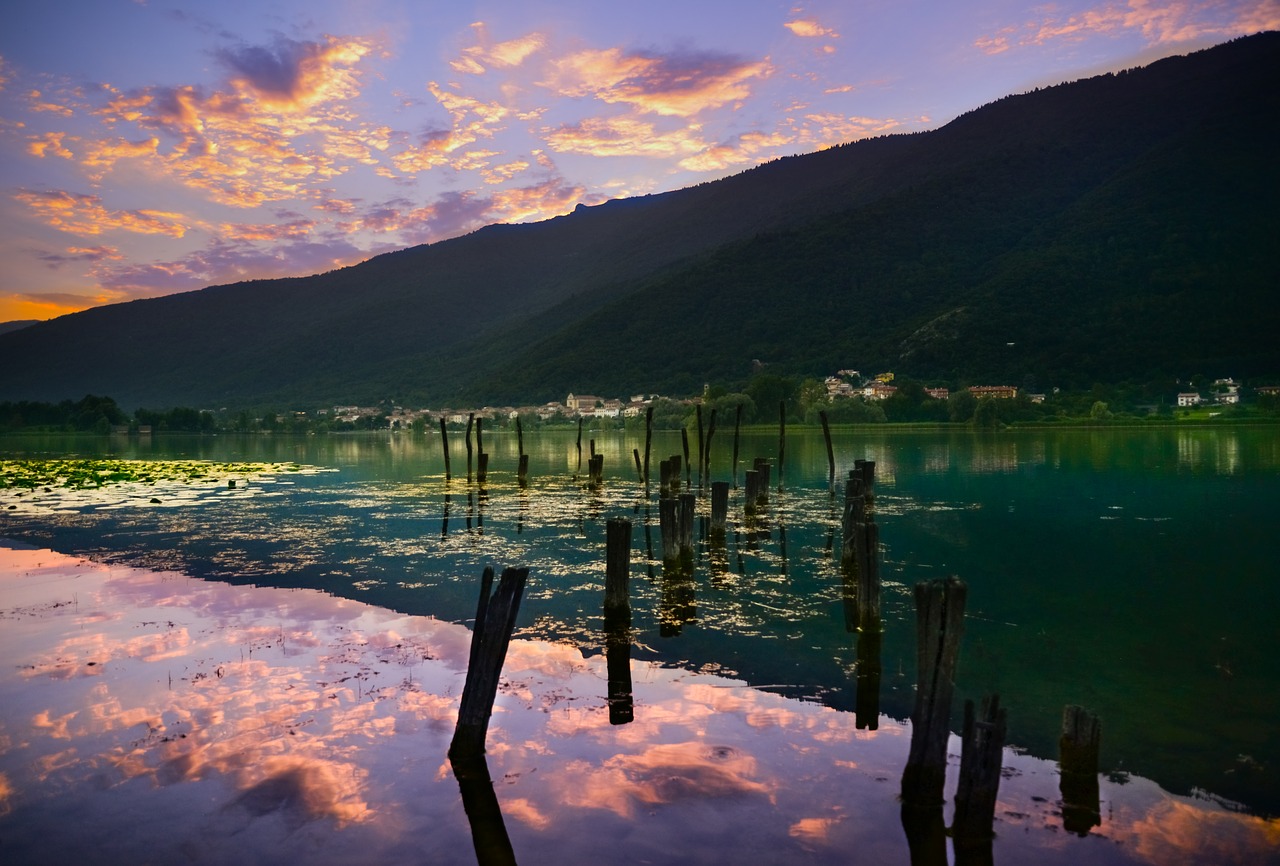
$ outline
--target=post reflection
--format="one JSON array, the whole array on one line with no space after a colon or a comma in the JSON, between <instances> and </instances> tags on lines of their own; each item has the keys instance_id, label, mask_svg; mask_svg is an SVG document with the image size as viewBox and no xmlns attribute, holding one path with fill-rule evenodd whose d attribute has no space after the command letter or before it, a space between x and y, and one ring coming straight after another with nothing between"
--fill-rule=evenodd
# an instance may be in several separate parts
<instances>
[{"instance_id":1,"label":"post reflection","mask_svg":"<svg viewBox=\"0 0 1280 866\"><path fill-rule=\"evenodd\" d=\"M631 623L630 608L623 611L607 611L605 618L606 660L608 685L607 700L610 725L628 724L634 720L634 707L631 668Z\"/></svg>"},{"instance_id":2,"label":"post reflection","mask_svg":"<svg viewBox=\"0 0 1280 866\"><path fill-rule=\"evenodd\" d=\"M464 757L450 757L450 763L460 791L465 811L470 825L477 863L481 866L505 866L516 863L514 853L484 755L480 754Z\"/></svg>"}]
</instances>

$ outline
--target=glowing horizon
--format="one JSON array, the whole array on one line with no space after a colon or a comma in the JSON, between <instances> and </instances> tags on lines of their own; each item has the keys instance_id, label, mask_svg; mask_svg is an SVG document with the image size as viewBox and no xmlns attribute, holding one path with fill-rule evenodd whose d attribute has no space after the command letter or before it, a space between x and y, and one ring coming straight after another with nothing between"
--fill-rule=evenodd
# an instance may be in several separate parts
<instances>
[{"instance_id":1,"label":"glowing horizon","mask_svg":"<svg viewBox=\"0 0 1280 866\"><path fill-rule=\"evenodd\" d=\"M784 6L711 3L601 9L567 0L541 5L490 3L426 9L397 0L368 4L274 2L191 11L135 2L58 7L36 4L7 10L0 45L0 144L3 148L0 321L49 318L85 308L249 279L317 273L357 263L383 252L454 237L492 223L536 221L611 199L676 189L737 173L767 161L872 136L929 129L1004 95L1134 65L1280 26L1278 0L1080 2L973 8L868 8L825 1Z\"/></svg>"}]
</instances>

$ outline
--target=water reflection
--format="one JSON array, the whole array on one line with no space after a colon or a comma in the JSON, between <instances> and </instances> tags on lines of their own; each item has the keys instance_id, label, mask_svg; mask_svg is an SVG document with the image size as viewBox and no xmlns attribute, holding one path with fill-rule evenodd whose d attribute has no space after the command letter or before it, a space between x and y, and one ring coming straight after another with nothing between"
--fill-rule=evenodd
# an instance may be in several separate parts
<instances>
[{"instance_id":1,"label":"water reflection","mask_svg":"<svg viewBox=\"0 0 1280 866\"><path fill-rule=\"evenodd\" d=\"M181 861L255 863L304 858L308 863L391 862L469 863L492 856L531 862L831 862L855 851L868 862L907 863L918 854L902 832L894 778L903 765L908 729L886 716L875 731L858 729L851 714L753 689L726 678L632 661L635 720L618 726L601 696L618 673L612 661L555 642L512 641L483 767L450 767L444 759L471 640L465 627L426 617L408 616L315 592L235 586L168 573L90 564L42 550L5 550L0 575L0 649L10 663L0 673L0 825L8 863ZM1100 782L1104 819L1086 840L1054 829L1058 779L1053 763L1006 751L994 856L1000 863L1259 863L1274 855L1280 824L1233 813L1214 801L1172 796L1140 777Z\"/></svg>"}]
</instances>

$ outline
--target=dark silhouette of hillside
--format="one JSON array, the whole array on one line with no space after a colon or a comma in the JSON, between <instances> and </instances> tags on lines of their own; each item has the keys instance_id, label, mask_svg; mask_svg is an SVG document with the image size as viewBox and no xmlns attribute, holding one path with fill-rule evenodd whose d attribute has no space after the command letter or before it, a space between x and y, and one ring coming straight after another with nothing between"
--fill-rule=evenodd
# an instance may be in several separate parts
<instances>
[{"instance_id":1,"label":"dark silhouette of hillside","mask_svg":"<svg viewBox=\"0 0 1280 866\"><path fill-rule=\"evenodd\" d=\"M774 162L726 179L668 193L609 203L536 224L489 227L461 238L384 255L357 266L312 277L247 282L85 311L0 336L0 399L53 399L110 393L124 406L312 404L390 400L438 405L455 400L530 402L577 390L612 393L693 390L706 381L744 379L757 358L784 372L816 376L842 367L894 369L920 377L1074 384L1201 372L1241 376L1280 373L1280 308L1273 296L1280 274L1280 167L1274 153L1280 127L1280 34L1266 33L1138 69L1001 99L932 132L867 140Z\"/></svg>"}]
</instances>

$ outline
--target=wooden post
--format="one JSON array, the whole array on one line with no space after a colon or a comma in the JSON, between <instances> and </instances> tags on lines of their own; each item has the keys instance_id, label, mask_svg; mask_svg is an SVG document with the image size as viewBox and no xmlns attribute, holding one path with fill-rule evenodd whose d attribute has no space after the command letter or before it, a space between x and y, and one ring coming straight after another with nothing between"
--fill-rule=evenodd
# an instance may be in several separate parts
<instances>
[{"instance_id":1,"label":"wooden post","mask_svg":"<svg viewBox=\"0 0 1280 866\"><path fill-rule=\"evenodd\" d=\"M523 436L522 423L518 415L515 420L518 440L518 455L524 455L523 442Z\"/></svg>"},{"instance_id":2,"label":"wooden post","mask_svg":"<svg viewBox=\"0 0 1280 866\"><path fill-rule=\"evenodd\" d=\"M690 447L687 428L682 426L681 431L683 451L683 464L686 474L686 485L692 487L692 464L690 458Z\"/></svg>"},{"instance_id":3,"label":"wooden post","mask_svg":"<svg viewBox=\"0 0 1280 866\"><path fill-rule=\"evenodd\" d=\"M705 448L703 434L704 429L703 424L703 416L701 402L695 405L698 439L697 444L698 448L699 490L704 486Z\"/></svg>"},{"instance_id":4,"label":"wooden post","mask_svg":"<svg viewBox=\"0 0 1280 866\"><path fill-rule=\"evenodd\" d=\"M596 455L596 447L594 438L589 439L589 459L594 459Z\"/></svg>"},{"instance_id":5,"label":"wooden post","mask_svg":"<svg viewBox=\"0 0 1280 866\"><path fill-rule=\"evenodd\" d=\"M858 540L859 528L864 521L865 502L862 495L862 482L860 476L856 476L854 472L850 472L850 476L846 483L844 508L842 516L842 540L841 563L842 574L856 582L856 578L860 564L858 557Z\"/></svg>"},{"instance_id":6,"label":"wooden post","mask_svg":"<svg viewBox=\"0 0 1280 866\"><path fill-rule=\"evenodd\" d=\"M451 480L451 472L450 457L445 416L442 414L439 420L442 442L446 481Z\"/></svg>"},{"instance_id":7,"label":"wooden post","mask_svg":"<svg viewBox=\"0 0 1280 866\"><path fill-rule=\"evenodd\" d=\"M697 495L688 492L679 497L680 508L679 513L679 552L682 565L687 568L692 565L694 554L694 547L693 542Z\"/></svg>"},{"instance_id":8,"label":"wooden post","mask_svg":"<svg viewBox=\"0 0 1280 866\"><path fill-rule=\"evenodd\" d=\"M679 562L679 521L680 505L679 500L670 497L661 499L659 503L660 515L661 543L663 554L664 567Z\"/></svg>"},{"instance_id":9,"label":"wooden post","mask_svg":"<svg viewBox=\"0 0 1280 866\"><path fill-rule=\"evenodd\" d=\"M820 410L819 415L824 436L829 465L829 490L834 493L835 469L835 462L832 442L827 415L825 410Z\"/></svg>"},{"instance_id":10,"label":"wooden post","mask_svg":"<svg viewBox=\"0 0 1280 866\"><path fill-rule=\"evenodd\" d=\"M734 489L737 489L737 484L736 471L738 463L739 451L739 441L740 427L742 412L742 405L738 404L736 412L733 444L732 471L732 481Z\"/></svg>"},{"instance_id":11,"label":"wooden post","mask_svg":"<svg viewBox=\"0 0 1280 866\"><path fill-rule=\"evenodd\" d=\"M710 461L711 457L711 446L713 437L716 430L717 409L713 408L711 412L706 441L706 447L704 457L704 464L705 476L710 483L711 471Z\"/></svg>"},{"instance_id":12,"label":"wooden post","mask_svg":"<svg viewBox=\"0 0 1280 866\"><path fill-rule=\"evenodd\" d=\"M674 455L669 458L670 470L670 495L674 495L681 488L681 478L682 458L678 455Z\"/></svg>"},{"instance_id":13,"label":"wooden post","mask_svg":"<svg viewBox=\"0 0 1280 866\"><path fill-rule=\"evenodd\" d=\"M638 476L639 481L643 483L645 479L640 453L638 448L633 448L633 455Z\"/></svg>"},{"instance_id":14,"label":"wooden post","mask_svg":"<svg viewBox=\"0 0 1280 866\"><path fill-rule=\"evenodd\" d=\"M786 408L785 401L780 401L779 408L779 419L780 423L779 432L778 462L777 464L779 471L779 490L782 490L783 482L785 455L785 440ZM765 485L766 491L769 486L767 482Z\"/></svg>"},{"instance_id":15,"label":"wooden post","mask_svg":"<svg viewBox=\"0 0 1280 866\"><path fill-rule=\"evenodd\" d=\"M729 481L713 481L711 485L711 532L724 534L727 520L729 489Z\"/></svg>"},{"instance_id":16,"label":"wooden post","mask_svg":"<svg viewBox=\"0 0 1280 866\"><path fill-rule=\"evenodd\" d=\"M629 578L632 526L631 521L623 518L611 518L606 523L606 575L604 604L606 616L623 614L630 621L629 588Z\"/></svg>"},{"instance_id":17,"label":"wooden post","mask_svg":"<svg viewBox=\"0 0 1280 866\"><path fill-rule=\"evenodd\" d=\"M757 509L758 501L759 474L755 469L747 470L744 474L744 495L743 499L744 515L749 517L755 514Z\"/></svg>"},{"instance_id":18,"label":"wooden post","mask_svg":"<svg viewBox=\"0 0 1280 866\"><path fill-rule=\"evenodd\" d=\"M1007 711L999 705L999 695L983 697L981 718L975 718L973 700L966 700L965 704L959 779L956 792L952 834L958 857L962 846L979 854L990 850L996 801L1001 777L1002 754L1007 728Z\"/></svg>"},{"instance_id":19,"label":"wooden post","mask_svg":"<svg viewBox=\"0 0 1280 866\"><path fill-rule=\"evenodd\" d=\"M653 407L651 404L646 410L646 427L645 438L644 467L643 474L646 487L650 482L650 458L652 429Z\"/></svg>"},{"instance_id":20,"label":"wooden post","mask_svg":"<svg viewBox=\"0 0 1280 866\"><path fill-rule=\"evenodd\" d=\"M577 457L577 467L575 471L575 475L581 472L582 454L582 432L583 418L579 415L578 424L576 445Z\"/></svg>"},{"instance_id":21,"label":"wooden post","mask_svg":"<svg viewBox=\"0 0 1280 866\"><path fill-rule=\"evenodd\" d=\"M518 484L521 488L527 486L529 454L522 454L519 456L518 469Z\"/></svg>"},{"instance_id":22,"label":"wooden post","mask_svg":"<svg viewBox=\"0 0 1280 866\"><path fill-rule=\"evenodd\" d=\"M469 413L465 437L467 456L467 477L470 481L472 470L472 457L473 451L471 437L474 424L474 413Z\"/></svg>"},{"instance_id":23,"label":"wooden post","mask_svg":"<svg viewBox=\"0 0 1280 866\"><path fill-rule=\"evenodd\" d=\"M757 495L756 497L758 505L767 505L769 501L771 467L767 459L759 457L754 460L754 468L757 474Z\"/></svg>"},{"instance_id":24,"label":"wooden post","mask_svg":"<svg viewBox=\"0 0 1280 866\"><path fill-rule=\"evenodd\" d=\"M505 657L518 612L528 573L528 568L508 568L504 570L497 589L490 593L495 573L490 566L483 573L466 677L456 726L449 750L450 759L479 756L483 754L488 725Z\"/></svg>"},{"instance_id":25,"label":"wooden post","mask_svg":"<svg viewBox=\"0 0 1280 866\"><path fill-rule=\"evenodd\" d=\"M671 464L669 460L663 460L659 462L660 478L660 488L659 493L660 499L670 498L671 492Z\"/></svg>"},{"instance_id":26,"label":"wooden post","mask_svg":"<svg viewBox=\"0 0 1280 866\"><path fill-rule=\"evenodd\" d=\"M476 446L477 455L482 455L485 453L483 448L482 439L482 427L483 417L476 417L475 422Z\"/></svg>"},{"instance_id":27,"label":"wooden post","mask_svg":"<svg viewBox=\"0 0 1280 866\"><path fill-rule=\"evenodd\" d=\"M879 529L874 520L866 521L860 528L862 543L859 550L858 588L859 628L864 631L879 625L881 617L880 606L881 589L879 571Z\"/></svg>"},{"instance_id":28,"label":"wooden post","mask_svg":"<svg viewBox=\"0 0 1280 866\"><path fill-rule=\"evenodd\" d=\"M917 619L917 694L912 719L912 737L909 755L902 781L902 799L904 803L921 808L933 808L943 800L950 715L967 588L964 582L953 576L949 578L918 583L914 590Z\"/></svg>"},{"instance_id":29,"label":"wooden post","mask_svg":"<svg viewBox=\"0 0 1280 866\"><path fill-rule=\"evenodd\" d=\"M1101 824L1098 770L1099 766L1100 724L1098 717L1080 706L1066 705L1063 715L1063 729L1060 741L1060 790L1062 795L1064 829L1082 836L1086 836L1091 828Z\"/></svg>"},{"instance_id":30,"label":"wooden post","mask_svg":"<svg viewBox=\"0 0 1280 866\"><path fill-rule=\"evenodd\" d=\"M486 483L488 462L489 455L482 451L478 453L477 474L477 482L482 485Z\"/></svg>"}]
</instances>

